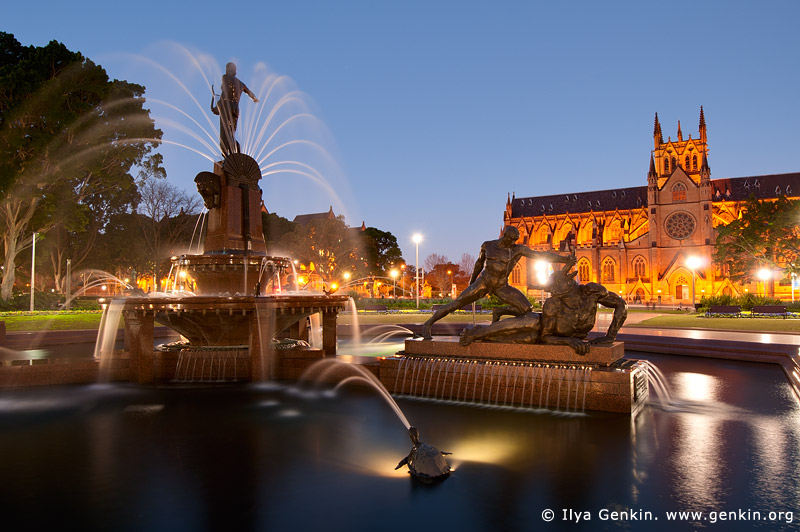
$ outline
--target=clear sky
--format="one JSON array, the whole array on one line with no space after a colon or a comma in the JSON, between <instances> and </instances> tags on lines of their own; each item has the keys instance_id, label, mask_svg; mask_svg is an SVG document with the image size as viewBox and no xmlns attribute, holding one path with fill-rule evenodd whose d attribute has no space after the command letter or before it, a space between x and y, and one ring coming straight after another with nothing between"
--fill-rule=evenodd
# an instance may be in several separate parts
<instances>
[{"instance_id":1,"label":"clear sky","mask_svg":"<svg viewBox=\"0 0 800 532\"><path fill-rule=\"evenodd\" d=\"M321 178L302 165L279 166L296 172L269 175L261 181L268 209L290 219L299 214L333 210L346 215L349 225L365 224L393 232L409 261L414 262L413 232L424 234L419 260L435 252L457 261L464 252L476 255L481 242L499 235L507 193L529 196L644 185L649 164L654 113L658 112L665 135L675 137L679 119L685 136L697 137L699 108L703 104L708 127L712 179L799 171L800 75L800 2L486 1L325 1L191 2L166 0L119 3L104 1L45 2L25 0L3 6L0 30L13 33L22 44L43 45L55 38L107 68L110 76L146 85L148 98L178 106L207 130L217 123L208 111L210 94L191 58L199 59L218 89L219 73L229 59L237 61L240 78L258 93L267 72L287 76L273 94L286 96L295 88L303 92L302 105L291 103L294 114L307 108L325 127L306 117L291 120L297 138L310 138L332 155L330 159L299 151L289 157L318 171ZM187 149L163 147L169 181L192 192L194 175L210 167L208 160ZM200 128L184 115L170 118L167 104L153 102L150 107L166 138L206 152L199 140L182 136L182 125L203 137ZM244 100L240 132L248 114L272 108ZM194 104L168 74L181 79L200 104Z\"/></svg>"}]
</instances>

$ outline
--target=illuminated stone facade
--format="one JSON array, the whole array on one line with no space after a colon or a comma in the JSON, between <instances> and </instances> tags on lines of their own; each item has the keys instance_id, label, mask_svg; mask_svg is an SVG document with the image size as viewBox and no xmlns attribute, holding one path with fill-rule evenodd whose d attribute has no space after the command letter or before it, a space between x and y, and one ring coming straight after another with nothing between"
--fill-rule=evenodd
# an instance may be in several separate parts
<instances>
[{"instance_id":1,"label":"illuminated stone facade","mask_svg":"<svg viewBox=\"0 0 800 532\"><path fill-rule=\"evenodd\" d=\"M664 141L657 113L653 131L654 140L646 186L523 198L509 196L504 215L504 225L514 225L519 229L523 243L537 250L561 250L569 240L577 247L579 280L599 282L631 301L690 304L692 289L692 272L686 264L688 256L700 257L702 264L695 272L697 301L704 294L742 294L748 291L768 294L791 300L791 284L777 272L772 282L741 286L732 282L711 262L717 227L738 218L743 201L753 194L759 199L768 200L783 196L795 199L800 197L800 173L711 179L705 117L701 106L698 138L684 138L678 121L677 138ZM534 265L522 260L509 277L512 285L536 295Z\"/></svg>"}]
</instances>

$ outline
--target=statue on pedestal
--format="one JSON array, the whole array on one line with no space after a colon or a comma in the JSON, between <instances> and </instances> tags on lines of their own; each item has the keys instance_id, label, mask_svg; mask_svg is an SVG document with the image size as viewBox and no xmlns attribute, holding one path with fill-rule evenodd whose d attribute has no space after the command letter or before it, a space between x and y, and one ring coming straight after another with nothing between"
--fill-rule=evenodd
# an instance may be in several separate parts
<instances>
[{"instance_id":1,"label":"statue on pedestal","mask_svg":"<svg viewBox=\"0 0 800 532\"><path fill-rule=\"evenodd\" d=\"M237 70L235 63L229 62L226 66L226 74L222 78L220 99L215 104L212 97L212 112L220 117L220 147L224 158L234 153L240 153L239 143L234 139L238 123L239 111L239 101L242 93L247 94L256 104L260 101L245 84L236 77Z\"/></svg>"}]
</instances>

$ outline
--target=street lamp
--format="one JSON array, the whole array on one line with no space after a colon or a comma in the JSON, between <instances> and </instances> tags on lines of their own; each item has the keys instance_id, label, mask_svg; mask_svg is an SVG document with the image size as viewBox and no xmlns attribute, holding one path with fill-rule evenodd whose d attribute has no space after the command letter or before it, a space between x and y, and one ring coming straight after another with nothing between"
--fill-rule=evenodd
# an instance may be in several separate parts
<instances>
[{"instance_id":1,"label":"street lamp","mask_svg":"<svg viewBox=\"0 0 800 532\"><path fill-rule=\"evenodd\" d=\"M394 270L391 270L390 275L392 277L393 281L393 299L396 299L396 280L398 275L398 271L396 269L392 269Z\"/></svg>"},{"instance_id":2,"label":"street lamp","mask_svg":"<svg viewBox=\"0 0 800 532\"><path fill-rule=\"evenodd\" d=\"M415 277L416 275L416 308L419 309L419 244L423 239L422 235L418 233L413 235L412 240L415 244L416 250Z\"/></svg>"},{"instance_id":3,"label":"street lamp","mask_svg":"<svg viewBox=\"0 0 800 532\"><path fill-rule=\"evenodd\" d=\"M454 292L453 287L453 283L454 277L452 271L453 270L449 270L448 269L447 274L451 276L450 293L451 298L455 299L455 297L453 293Z\"/></svg>"},{"instance_id":4,"label":"street lamp","mask_svg":"<svg viewBox=\"0 0 800 532\"><path fill-rule=\"evenodd\" d=\"M695 302L695 275L696 269L702 265L702 258L695 256L689 256L685 263L687 267L691 269L692 275L692 305L694 308Z\"/></svg>"},{"instance_id":5,"label":"street lamp","mask_svg":"<svg viewBox=\"0 0 800 532\"><path fill-rule=\"evenodd\" d=\"M767 295L767 282L772 276L772 272L766 268L761 268L757 274L759 279L763 282L764 286L764 297L768 296Z\"/></svg>"},{"instance_id":6,"label":"street lamp","mask_svg":"<svg viewBox=\"0 0 800 532\"><path fill-rule=\"evenodd\" d=\"M343 278L345 282L343 286L346 286L351 276L351 272L347 271L343 273Z\"/></svg>"}]
</instances>

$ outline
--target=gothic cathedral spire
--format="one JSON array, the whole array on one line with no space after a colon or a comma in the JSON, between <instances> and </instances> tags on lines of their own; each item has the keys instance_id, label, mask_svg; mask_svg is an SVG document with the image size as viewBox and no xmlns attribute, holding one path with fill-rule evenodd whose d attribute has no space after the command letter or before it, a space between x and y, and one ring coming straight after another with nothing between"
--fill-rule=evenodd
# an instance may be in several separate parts
<instances>
[{"instance_id":1,"label":"gothic cathedral spire","mask_svg":"<svg viewBox=\"0 0 800 532\"><path fill-rule=\"evenodd\" d=\"M699 128L700 136L700 140L702 144L707 144L707 135L706 124L704 114L703 107L701 104L700 111Z\"/></svg>"},{"instance_id":2,"label":"gothic cathedral spire","mask_svg":"<svg viewBox=\"0 0 800 532\"><path fill-rule=\"evenodd\" d=\"M656 111L655 115L654 126L654 133L653 131L654 139L654 146L656 149L660 146L658 145L663 143L663 136L657 113Z\"/></svg>"}]
</instances>

